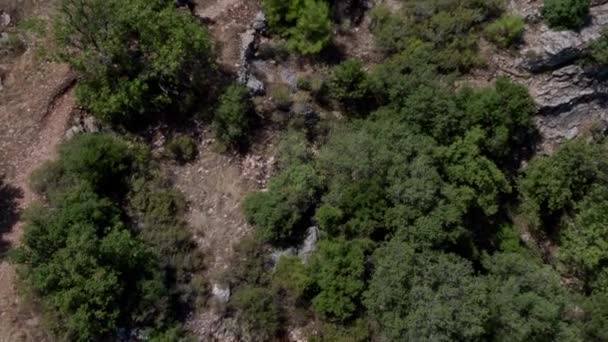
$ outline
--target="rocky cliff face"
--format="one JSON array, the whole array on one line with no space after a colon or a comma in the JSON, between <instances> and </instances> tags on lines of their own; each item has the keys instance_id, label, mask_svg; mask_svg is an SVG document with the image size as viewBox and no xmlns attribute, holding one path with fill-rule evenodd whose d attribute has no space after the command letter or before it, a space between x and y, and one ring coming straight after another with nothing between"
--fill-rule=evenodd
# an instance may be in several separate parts
<instances>
[{"instance_id":1,"label":"rocky cliff face","mask_svg":"<svg viewBox=\"0 0 608 342\"><path fill-rule=\"evenodd\" d=\"M492 57L493 61L497 67L497 75L505 74L527 85L539 109L536 121L542 140L541 151L549 152L561 141L585 134L594 129L605 129L608 125L608 69L593 67L585 67L579 62L589 44L601 36L602 32L608 28L608 0L593 0L588 24L579 31L552 31L544 24L541 16L542 0L510 0L510 11L526 18L526 31L521 49L516 56L499 54Z\"/></svg>"}]
</instances>

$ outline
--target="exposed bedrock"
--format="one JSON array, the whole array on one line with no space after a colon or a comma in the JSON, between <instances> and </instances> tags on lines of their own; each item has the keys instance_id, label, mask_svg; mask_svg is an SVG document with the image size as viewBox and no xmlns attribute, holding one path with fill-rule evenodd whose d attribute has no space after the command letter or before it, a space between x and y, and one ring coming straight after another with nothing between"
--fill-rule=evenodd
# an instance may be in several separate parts
<instances>
[{"instance_id":1,"label":"exposed bedrock","mask_svg":"<svg viewBox=\"0 0 608 342\"><path fill-rule=\"evenodd\" d=\"M608 29L608 0L593 0L589 20L586 26L579 31L553 31L542 22L541 11L542 1L532 0L512 0L510 5L511 11L526 18L527 25L523 43L519 54L516 58L504 56L495 57L495 63L503 73L507 73L519 81L527 85L538 107L536 123L542 138L541 150L550 151L561 141L579 136L595 128L605 127L608 120L608 68L586 67L580 61L590 43L599 38L604 30Z\"/></svg>"}]
</instances>

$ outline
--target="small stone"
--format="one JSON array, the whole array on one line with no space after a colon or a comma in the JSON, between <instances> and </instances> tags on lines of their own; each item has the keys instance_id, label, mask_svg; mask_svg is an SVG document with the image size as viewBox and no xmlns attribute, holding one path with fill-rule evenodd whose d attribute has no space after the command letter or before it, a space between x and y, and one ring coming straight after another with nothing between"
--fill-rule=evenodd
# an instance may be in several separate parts
<instances>
[{"instance_id":1,"label":"small stone","mask_svg":"<svg viewBox=\"0 0 608 342\"><path fill-rule=\"evenodd\" d=\"M212 286L212 293L213 297L219 301L221 303L227 303L229 300L231 295L231 291L229 287L224 287L219 284L215 283Z\"/></svg>"}]
</instances>

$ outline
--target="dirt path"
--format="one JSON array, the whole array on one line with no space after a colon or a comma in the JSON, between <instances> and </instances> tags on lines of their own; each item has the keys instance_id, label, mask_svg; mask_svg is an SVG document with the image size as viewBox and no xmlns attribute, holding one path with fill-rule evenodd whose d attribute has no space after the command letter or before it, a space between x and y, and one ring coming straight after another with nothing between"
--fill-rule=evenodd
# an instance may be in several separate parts
<instances>
[{"instance_id":1,"label":"dirt path","mask_svg":"<svg viewBox=\"0 0 608 342\"><path fill-rule=\"evenodd\" d=\"M3 183L14 190L15 198L3 198L3 203L13 201L17 214L35 200L35 195L27 188L27 180L30 173L55 155L56 147L63 139L74 104L74 98L70 89L74 82L74 77L66 66L37 60L32 52L27 52L9 65L2 65L8 72L4 81L4 88L0 94L0 175L4 176ZM3 258L0 262L0 342L27 341L45 341L50 340L40 325L40 319L34 314L35 308L29 307L18 295L15 284L15 268ZM5 248L17 245L22 234L21 221L4 222L0 230L0 240Z\"/></svg>"}]
</instances>

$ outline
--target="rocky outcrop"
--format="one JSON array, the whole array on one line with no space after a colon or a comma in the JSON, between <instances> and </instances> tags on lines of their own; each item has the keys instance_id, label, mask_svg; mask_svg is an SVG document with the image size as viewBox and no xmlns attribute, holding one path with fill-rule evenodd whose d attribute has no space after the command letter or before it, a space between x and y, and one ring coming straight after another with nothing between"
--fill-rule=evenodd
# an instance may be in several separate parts
<instances>
[{"instance_id":1,"label":"rocky outcrop","mask_svg":"<svg viewBox=\"0 0 608 342\"><path fill-rule=\"evenodd\" d=\"M589 24L579 31L553 31L543 24L539 24L537 28L531 27L525 37L526 46L522 51L523 58L521 64L522 68L533 73L537 73L555 69L569 64L579 58L586 47L593 41L600 37L608 22L608 3L592 7L590 20Z\"/></svg>"},{"instance_id":2,"label":"rocky outcrop","mask_svg":"<svg viewBox=\"0 0 608 342\"><path fill-rule=\"evenodd\" d=\"M604 30L608 28L608 0L594 1L590 13L589 23L579 31L553 31L543 23L541 13L542 1L534 0L511 0L510 6L511 11L525 17L527 24L522 47L518 56L501 55L493 56L493 63L499 68L499 74L505 74L527 86L538 107L538 115L534 118L543 143L538 147L544 151L551 151L563 140L571 139L587 132L596 127L604 126L608 117L608 68L584 67L580 61L590 43L599 38Z\"/></svg>"},{"instance_id":3,"label":"rocky outcrop","mask_svg":"<svg viewBox=\"0 0 608 342\"><path fill-rule=\"evenodd\" d=\"M265 88L264 83L257 79L251 71L251 61L254 56L257 45L257 41L258 35L266 29L266 19L263 13L259 12L256 16L251 26L252 28L246 31L240 36L241 40L240 57L240 65L238 73L238 81L246 86L252 95L263 95L265 92Z\"/></svg>"}]
</instances>

